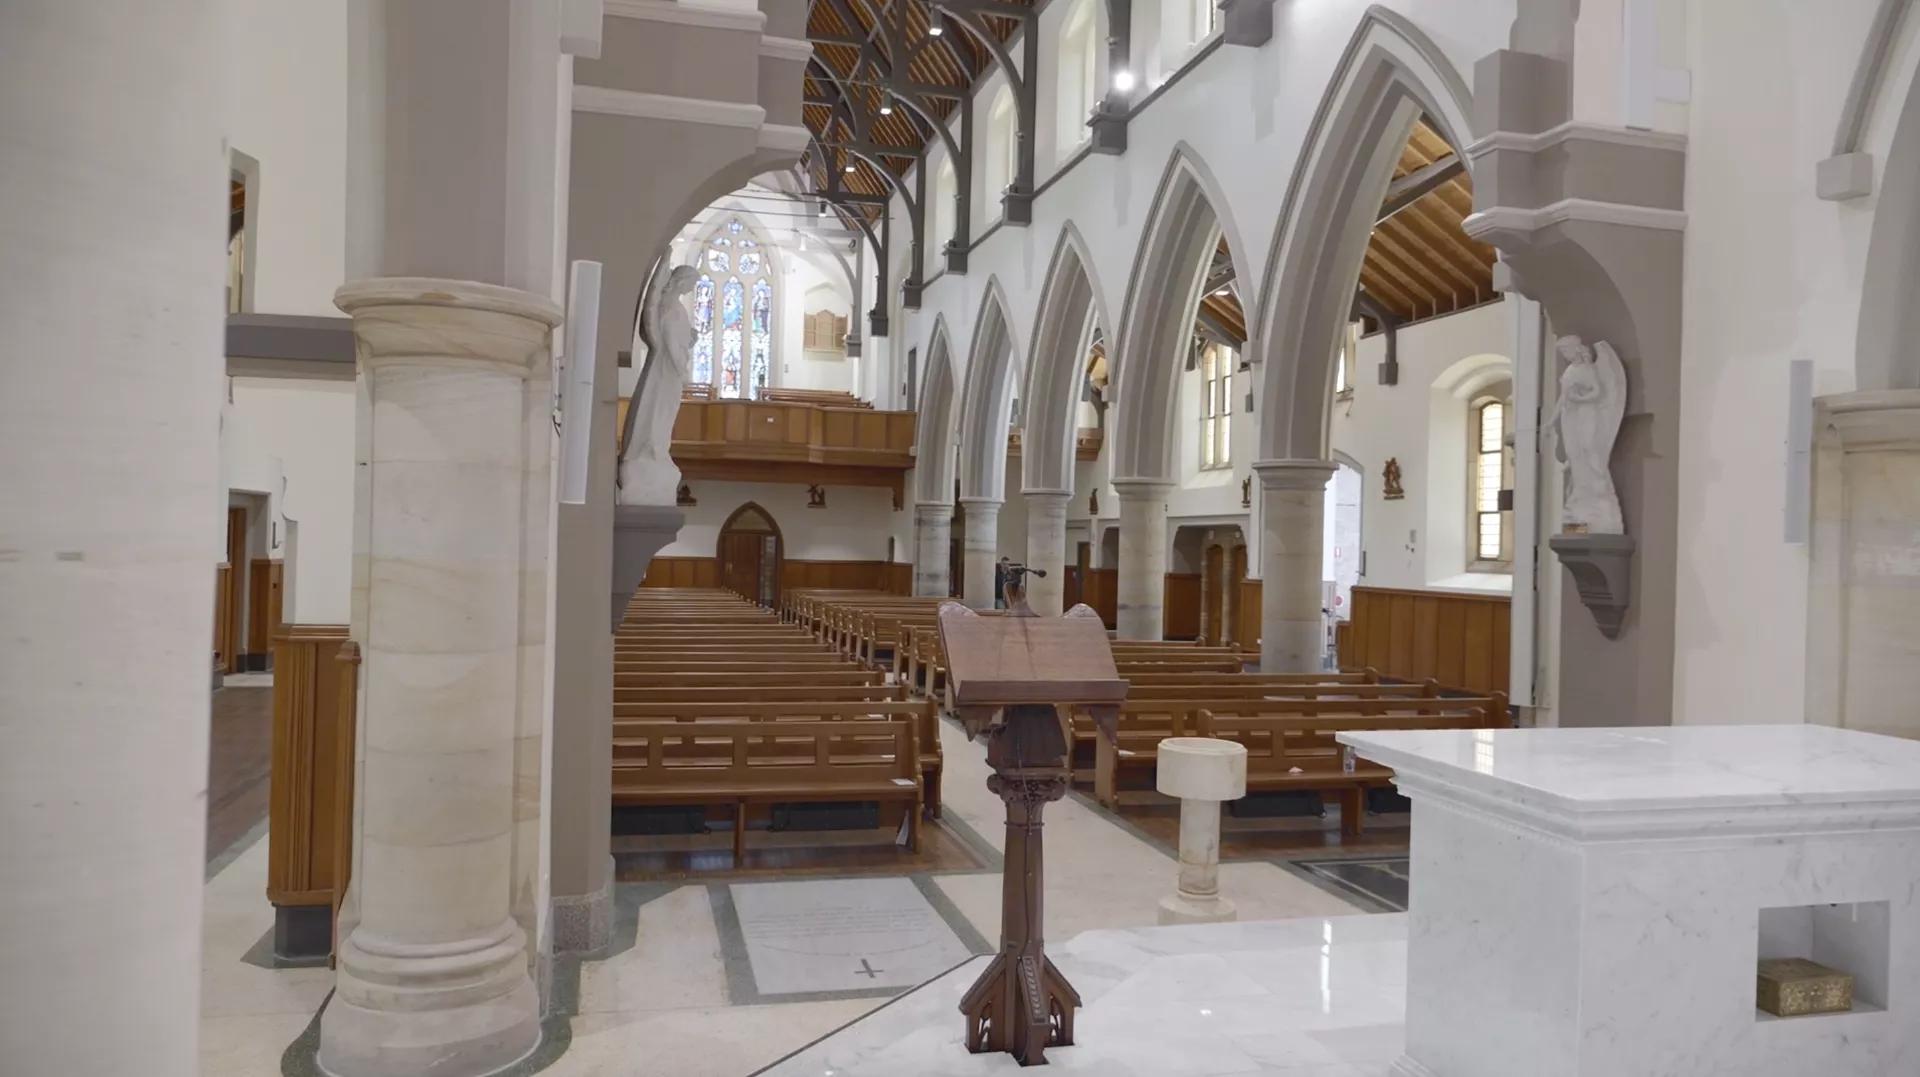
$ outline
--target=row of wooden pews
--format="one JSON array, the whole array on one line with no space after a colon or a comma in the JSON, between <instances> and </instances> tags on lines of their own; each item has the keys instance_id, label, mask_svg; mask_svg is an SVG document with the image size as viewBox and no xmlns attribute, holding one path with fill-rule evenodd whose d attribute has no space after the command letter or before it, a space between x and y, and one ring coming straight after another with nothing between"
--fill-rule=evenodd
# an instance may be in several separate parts
<instances>
[{"instance_id":1,"label":"row of wooden pews","mask_svg":"<svg viewBox=\"0 0 1920 1077\"><path fill-rule=\"evenodd\" d=\"M1372 670L1307 674L1269 674L1247 671L1247 657L1232 646L1207 647L1190 643L1116 640L1111 644L1117 670L1129 683L1129 697L1121 712L1116 743L1098 736L1090 719L1076 717L1072 727L1076 779L1091 778L1097 800L1118 811L1120 793L1129 788L1152 788L1160 740L1175 736L1207 736L1238 741L1249 749L1249 792L1299 791L1316 793L1342 804L1342 831L1351 836L1361 832L1367 790L1390 787L1392 771L1363 760L1350 760L1333 737L1341 731L1364 729L1492 728L1510 724L1505 695L1446 692L1433 681L1416 684L1386 683ZM888 680L908 697L946 702L946 669L935 619L942 599L905 597L874 592L817 590L789 593L779 619L803 629L833 652Z\"/></svg>"},{"instance_id":2,"label":"row of wooden pews","mask_svg":"<svg viewBox=\"0 0 1920 1077\"><path fill-rule=\"evenodd\" d=\"M942 761L934 703L909 698L882 675L821 642L812 632L732 593L707 589L642 588L631 602L615 640L613 803L617 806L683 806L730 812L736 864L745 854L745 835L753 822L784 805L854 802L877 802L905 821L909 849L919 850L921 815L938 813Z\"/></svg>"}]
</instances>

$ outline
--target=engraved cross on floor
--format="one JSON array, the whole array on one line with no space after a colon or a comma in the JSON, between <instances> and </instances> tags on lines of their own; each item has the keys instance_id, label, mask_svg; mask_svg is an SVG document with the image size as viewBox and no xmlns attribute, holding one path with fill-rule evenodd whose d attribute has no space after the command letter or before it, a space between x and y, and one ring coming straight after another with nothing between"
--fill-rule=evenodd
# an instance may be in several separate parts
<instances>
[{"instance_id":1,"label":"engraved cross on floor","mask_svg":"<svg viewBox=\"0 0 1920 1077\"><path fill-rule=\"evenodd\" d=\"M871 966L868 959L862 958L860 969L854 970L855 974L864 975L871 980L877 977L877 975L885 970L876 969Z\"/></svg>"}]
</instances>

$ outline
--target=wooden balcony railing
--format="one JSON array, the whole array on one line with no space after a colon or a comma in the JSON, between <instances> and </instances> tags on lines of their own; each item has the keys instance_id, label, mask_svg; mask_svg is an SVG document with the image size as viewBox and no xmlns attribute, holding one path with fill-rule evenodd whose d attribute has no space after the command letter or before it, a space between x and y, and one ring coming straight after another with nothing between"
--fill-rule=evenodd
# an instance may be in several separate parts
<instances>
[{"instance_id":1,"label":"wooden balcony railing","mask_svg":"<svg viewBox=\"0 0 1920 1077\"><path fill-rule=\"evenodd\" d=\"M916 414L912 412L880 411L867 407L838 407L809 402L732 400L683 398L673 426L671 453L687 480L762 481L849 486L874 486L892 489L896 508L903 501L905 473L913 467ZM628 402L621 400L622 420Z\"/></svg>"}]
</instances>

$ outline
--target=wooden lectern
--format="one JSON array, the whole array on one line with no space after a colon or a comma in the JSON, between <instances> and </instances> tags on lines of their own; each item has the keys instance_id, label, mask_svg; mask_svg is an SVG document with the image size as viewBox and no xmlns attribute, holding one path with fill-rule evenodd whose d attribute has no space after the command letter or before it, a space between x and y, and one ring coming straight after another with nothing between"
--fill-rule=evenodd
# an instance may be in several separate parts
<instances>
[{"instance_id":1,"label":"wooden lectern","mask_svg":"<svg viewBox=\"0 0 1920 1077\"><path fill-rule=\"evenodd\" d=\"M987 785L1007 806L1000 952L959 1004L967 1022L966 1043L970 1052L1007 1051L1023 1066L1045 1064L1045 1047L1072 1045L1073 1013L1080 1003L1077 993L1045 955L1043 933L1042 813L1045 803L1062 798L1070 784L1068 715L1075 709L1091 713L1104 736L1112 737L1128 685L1117 674L1103 624L1097 614L1083 603L1059 618L1040 618L1027 607L1017 571L1007 583L1009 617L983 617L956 602L942 603L937 619L947 662L953 711L971 738L987 735L987 761L994 770Z\"/></svg>"}]
</instances>

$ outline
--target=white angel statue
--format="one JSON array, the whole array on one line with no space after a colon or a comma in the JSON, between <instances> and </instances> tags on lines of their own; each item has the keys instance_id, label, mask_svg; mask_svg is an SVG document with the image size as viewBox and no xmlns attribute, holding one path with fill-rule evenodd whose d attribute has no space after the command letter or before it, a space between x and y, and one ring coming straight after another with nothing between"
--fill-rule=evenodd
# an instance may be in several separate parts
<instances>
[{"instance_id":1,"label":"white angel statue","mask_svg":"<svg viewBox=\"0 0 1920 1077\"><path fill-rule=\"evenodd\" d=\"M1611 345L1601 340L1590 349L1577 335L1560 336L1555 351L1567 364L1561 375L1555 422L1566 474L1563 531L1579 533L1624 534L1622 513L1610 469L1610 456L1624 413L1627 383L1623 364Z\"/></svg>"},{"instance_id":2,"label":"white angel statue","mask_svg":"<svg viewBox=\"0 0 1920 1077\"><path fill-rule=\"evenodd\" d=\"M642 341L647 345L647 357L620 437L621 455L618 472L618 503L630 505L674 505L681 475L670 454L672 430L688 374L695 333L683 299L695 286L697 271L691 264L674 268L647 293L639 328Z\"/></svg>"}]
</instances>

